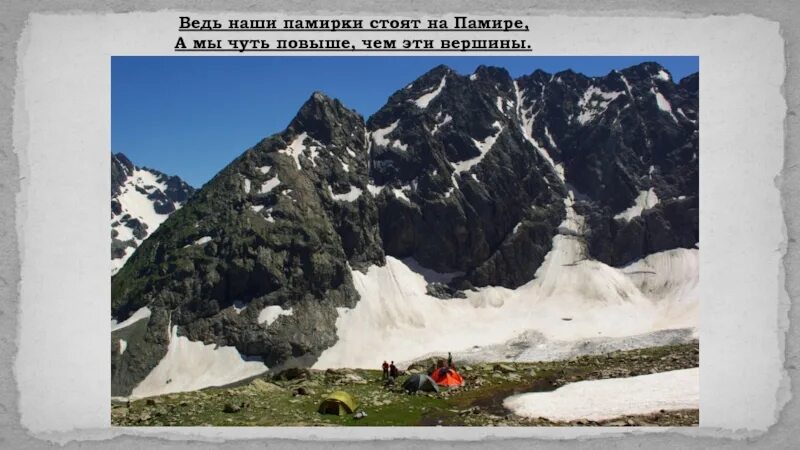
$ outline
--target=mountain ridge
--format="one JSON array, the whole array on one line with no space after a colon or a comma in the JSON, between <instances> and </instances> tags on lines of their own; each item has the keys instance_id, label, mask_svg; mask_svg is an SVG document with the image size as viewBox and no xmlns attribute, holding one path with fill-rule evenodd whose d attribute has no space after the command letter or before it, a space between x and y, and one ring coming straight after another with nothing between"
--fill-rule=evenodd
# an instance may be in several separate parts
<instances>
[{"instance_id":1,"label":"mountain ridge","mask_svg":"<svg viewBox=\"0 0 800 450\"><path fill-rule=\"evenodd\" d=\"M566 71L548 76L540 71L513 80L505 69L483 66L467 77L439 65L391 95L384 106L367 119L320 92L312 93L285 130L262 140L228 164L146 240L112 280L112 316L122 320L144 307L152 311L138 337L127 335L125 351L112 344L112 393L128 396L166 358L171 326L190 340L234 348L241 354L261 359L270 370L311 364L338 340L337 319L360 300L351 270L366 273L369 267L384 266L387 257L412 258L427 269L454 274L449 282L428 287L445 301L476 288L500 285L512 290L532 280L553 248L554 237L565 234L585 242L590 258L617 266L669 248L693 248L697 240L697 118L696 79L677 86L663 68L647 65L639 69L592 78ZM586 231L563 226L576 212L586 219ZM116 340L133 326L112 334Z\"/></svg>"}]
</instances>

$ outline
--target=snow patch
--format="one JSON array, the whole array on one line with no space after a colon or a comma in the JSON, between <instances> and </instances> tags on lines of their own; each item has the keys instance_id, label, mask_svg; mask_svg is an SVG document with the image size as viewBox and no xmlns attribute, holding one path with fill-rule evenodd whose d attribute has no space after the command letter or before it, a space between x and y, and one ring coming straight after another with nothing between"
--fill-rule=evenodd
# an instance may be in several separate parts
<instances>
[{"instance_id":1,"label":"snow patch","mask_svg":"<svg viewBox=\"0 0 800 450\"><path fill-rule=\"evenodd\" d=\"M119 345L119 354L122 355L125 351L127 347L127 342L123 339L119 339L118 343Z\"/></svg>"},{"instance_id":2,"label":"snow patch","mask_svg":"<svg viewBox=\"0 0 800 450\"><path fill-rule=\"evenodd\" d=\"M391 190L395 197L399 199L405 200L407 202L411 203L410 199L406 196L402 189L392 188Z\"/></svg>"},{"instance_id":3,"label":"snow patch","mask_svg":"<svg viewBox=\"0 0 800 450\"><path fill-rule=\"evenodd\" d=\"M669 81L670 79L670 77L668 73L662 69L654 76L657 78L664 81Z\"/></svg>"},{"instance_id":4,"label":"snow patch","mask_svg":"<svg viewBox=\"0 0 800 450\"><path fill-rule=\"evenodd\" d=\"M280 306L276 305L272 305L266 307L260 311L257 319L258 323L268 327L274 322L281 316L289 316L293 315L293 308L284 309Z\"/></svg>"},{"instance_id":5,"label":"snow patch","mask_svg":"<svg viewBox=\"0 0 800 450\"><path fill-rule=\"evenodd\" d=\"M628 81L624 75L620 72L616 72L620 74L619 75L622 81L626 87L626 90L629 96L633 97L633 95L631 87Z\"/></svg>"},{"instance_id":6,"label":"snow patch","mask_svg":"<svg viewBox=\"0 0 800 450\"><path fill-rule=\"evenodd\" d=\"M674 122L679 123L672 111L671 106L667 99L658 91L651 87L650 92L655 95L657 105L659 109L665 112L669 113Z\"/></svg>"},{"instance_id":7,"label":"snow patch","mask_svg":"<svg viewBox=\"0 0 800 450\"><path fill-rule=\"evenodd\" d=\"M386 186L377 186L370 183L371 184L367 184L367 189L373 196L377 196L385 187Z\"/></svg>"},{"instance_id":8,"label":"snow patch","mask_svg":"<svg viewBox=\"0 0 800 450\"><path fill-rule=\"evenodd\" d=\"M267 193L271 191L281 183L278 176L276 174L276 176L268 180L261 185L259 192L263 194Z\"/></svg>"},{"instance_id":9,"label":"snow patch","mask_svg":"<svg viewBox=\"0 0 800 450\"><path fill-rule=\"evenodd\" d=\"M399 119L387 127L376 130L371 133L372 139L374 143L380 146L390 148L396 148L403 151L407 151L407 145L396 139L391 141L386 137L395 130L399 124Z\"/></svg>"},{"instance_id":10,"label":"snow patch","mask_svg":"<svg viewBox=\"0 0 800 450\"><path fill-rule=\"evenodd\" d=\"M235 347L212 344L206 345L200 341L192 341L185 337L177 335L178 326L171 326L170 339L166 355L141 383L134 388L130 397L134 399L171 393L193 391L212 386L220 386L228 384L263 373L268 369L262 362L245 360Z\"/></svg>"},{"instance_id":11,"label":"snow patch","mask_svg":"<svg viewBox=\"0 0 800 450\"><path fill-rule=\"evenodd\" d=\"M583 125L590 121L595 117L606 111L610 103L619 96L623 94L622 92L606 92L595 86L590 86L584 93L582 97L577 104L581 111L577 118L578 122Z\"/></svg>"},{"instance_id":12,"label":"snow patch","mask_svg":"<svg viewBox=\"0 0 800 450\"><path fill-rule=\"evenodd\" d=\"M308 137L308 133L303 132L292 141L289 146L277 152L283 154L290 156L294 160L297 170L301 170L301 167L299 158L300 156L306 148L304 142ZM317 148L322 145L318 142L312 139L312 142L317 145L311 146L311 154L310 161L315 165L315 159L318 155Z\"/></svg>"},{"instance_id":13,"label":"snow patch","mask_svg":"<svg viewBox=\"0 0 800 450\"><path fill-rule=\"evenodd\" d=\"M257 213L261 211L264 207L263 205L251 205L250 207L252 211Z\"/></svg>"},{"instance_id":14,"label":"snow patch","mask_svg":"<svg viewBox=\"0 0 800 450\"><path fill-rule=\"evenodd\" d=\"M545 417L554 421L591 420L605 420L627 415L642 415L662 410L699 409L699 368L692 368L632 377L584 381L568 384L550 392L539 392L511 396L504 401L504 406L516 414L525 417Z\"/></svg>"},{"instance_id":15,"label":"snow patch","mask_svg":"<svg viewBox=\"0 0 800 450\"><path fill-rule=\"evenodd\" d=\"M557 147L555 142L549 131L548 127L545 126L544 132L545 130L545 135L547 138L550 144L553 148L556 148Z\"/></svg>"},{"instance_id":16,"label":"snow patch","mask_svg":"<svg viewBox=\"0 0 800 450\"><path fill-rule=\"evenodd\" d=\"M212 241L212 238L209 236L205 236L196 240L192 245L203 245L207 243Z\"/></svg>"},{"instance_id":17,"label":"snow patch","mask_svg":"<svg viewBox=\"0 0 800 450\"><path fill-rule=\"evenodd\" d=\"M258 169L260 173L264 174L268 173L271 169L272 166L266 165L264 166L258 168Z\"/></svg>"},{"instance_id":18,"label":"snow patch","mask_svg":"<svg viewBox=\"0 0 800 450\"><path fill-rule=\"evenodd\" d=\"M112 332L116 331L131 325L136 322L151 317L152 311L146 306L139 309L132 314L129 318L124 321L120 323L116 323L116 321L112 319L111 328Z\"/></svg>"},{"instance_id":19,"label":"snow patch","mask_svg":"<svg viewBox=\"0 0 800 450\"><path fill-rule=\"evenodd\" d=\"M351 185L350 189L347 193L343 194L334 194L331 187L328 185L328 190L333 199L340 201L352 202L358 199L361 195L363 191L359 188Z\"/></svg>"},{"instance_id":20,"label":"snow patch","mask_svg":"<svg viewBox=\"0 0 800 450\"><path fill-rule=\"evenodd\" d=\"M438 132L439 129L452 121L452 118L448 113L441 122L436 123L431 133L434 135Z\"/></svg>"},{"instance_id":21,"label":"snow patch","mask_svg":"<svg viewBox=\"0 0 800 450\"><path fill-rule=\"evenodd\" d=\"M268 213L264 216L266 221L274 224L275 220L272 215L273 209L272 207L271 207L266 210L266 213Z\"/></svg>"},{"instance_id":22,"label":"snow patch","mask_svg":"<svg viewBox=\"0 0 800 450\"><path fill-rule=\"evenodd\" d=\"M694 124L696 124L696 120L693 120L688 117L681 108L677 108L676 111L680 116Z\"/></svg>"},{"instance_id":23,"label":"snow patch","mask_svg":"<svg viewBox=\"0 0 800 450\"><path fill-rule=\"evenodd\" d=\"M520 91L516 80L514 84L516 96L517 114L521 120L520 128L524 137L534 148L551 166L562 182L565 182L563 167L559 164L557 165L547 151L539 145L533 137L533 130L535 114L532 114L532 107L527 110L522 110L522 96L524 91ZM544 91L543 87L542 96Z\"/></svg>"},{"instance_id":24,"label":"snow patch","mask_svg":"<svg viewBox=\"0 0 800 450\"><path fill-rule=\"evenodd\" d=\"M124 265L127 260L134 252L136 248L130 247L125 247L123 255L121 258L113 258L111 261L111 274L112 276L118 272ZM126 226L123 226L118 229L130 229ZM124 241L130 239L120 239Z\"/></svg>"},{"instance_id":25,"label":"snow patch","mask_svg":"<svg viewBox=\"0 0 800 450\"><path fill-rule=\"evenodd\" d=\"M493 135L487 136L483 141L471 140L479 152L479 155L473 158L455 163L451 163L455 170L455 173L461 174L460 173L469 171L474 166L478 164L485 156L492 147L504 129L499 122L495 121L491 126L498 131Z\"/></svg>"},{"instance_id":26,"label":"snow patch","mask_svg":"<svg viewBox=\"0 0 800 450\"><path fill-rule=\"evenodd\" d=\"M443 76L438 86L431 91L424 94L420 97L414 101L419 108L424 109L428 106L431 101L438 96L446 84L446 76Z\"/></svg>"},{"instance_id":27,"label":"snow patch","mask_svg":"<svg viewBox=\"0 0 800 450\"><path fill-rule=\"evenodd\" d=\"M641 215L643 211L652 208L660 202L653 188L651 188L647 191L641 191L635 200L633 205L627 209L615 215L614 218L629 221L632 219Z\"/></svg>"}]
</instances>

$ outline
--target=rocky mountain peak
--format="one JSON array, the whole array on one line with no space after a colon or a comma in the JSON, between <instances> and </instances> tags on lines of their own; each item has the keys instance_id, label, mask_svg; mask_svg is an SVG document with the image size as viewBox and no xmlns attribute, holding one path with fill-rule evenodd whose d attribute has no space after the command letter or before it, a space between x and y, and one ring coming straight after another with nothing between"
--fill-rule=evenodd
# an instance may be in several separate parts
<instances>
[{"instance_id":1,"label":"rocky mountain peak","mask_svg":"<svg viewBox=\"0 0 800 450\"><path fill-rule=\"evenodd\" d=\"M672 75L662 66L655 62L645 62L637 65L626 68L620 71L620 72L630 84L648 88L656 84L664 84L673 85Z\"/></svg>"},{"instance_id":2,"label":"rocky mountain peak","mask_svg":"<svg viewBox=\"0 0 800 450\"><path fill-rule=\"evenodd\" d=\"M508 71L504 68L493 66L479 65L474 73L477 79L481 79L483 77L498 81L511 81L511 77Z\"/></svg>"},{"instance_id":3,"label":"rocky mountain peak","mask_svg":"<svg viewBox=\"0 0 800 450\"><path fill-rule=\"evenodd\" d=\"M697 93L699 89L699 73L693 73L681 79L679 83L680 86L688 91L693 93Z\"/></svg>"},{"instance_id":4,"label":"rocky mountain peak","mask_svg":"<svg viewBox=\"0 0 800 450\"><path fill-rule=\"evenodd\" d=\"M122 153L111 154L111 193L112 197L119 194L122 186L129 175L133 173L134 167L133 163Z\"/></svg>"},{"instance_id":5,"label":"rocky mountain peak","mask_svg":"<svg viewBox=\"0 0 800 450\"><path fill-rule=\"evenodd\" d=\"M301 107L288 127L297 134L305 132L312 138L325 144L340 143L349 139L352 130L365 128L363 118L357 113L343 106L339 99L333 99L319 91L315 91Z\"/></svg>"}]
</instances>

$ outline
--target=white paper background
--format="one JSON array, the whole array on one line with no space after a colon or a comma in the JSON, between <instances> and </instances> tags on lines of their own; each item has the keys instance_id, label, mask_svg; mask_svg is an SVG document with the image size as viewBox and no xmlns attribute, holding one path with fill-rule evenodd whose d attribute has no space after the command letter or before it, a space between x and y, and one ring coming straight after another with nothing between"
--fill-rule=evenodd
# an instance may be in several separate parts
<instances>
[{"instance_id":1,"label":"white paper background","mask_svg":"<svg viewBox=\"0 0 800 450\"><path fill-rule=\"evenodd\" d=\"M115 55L173 55L171 48L177 37L178 17L184 12L113 15L33 15L20 43L14 119L14 145L20 161L21 188L17 208L22 257L21 309L18 358L14 367L19 387L21 423L32 431L63 441L77 436L102 438L130 430L109 431L109 305L108 250L110 119L110 56ZM548 16L525 19L532 31L525 35L538 55L700 55L700 151L701 259L701 431L715 427L735 431L764 430L777 419L779 388L787 389L782 363L779 303L785 296L780 269L784 238L783 219L775 178L782 167L784 102L780 90L784 75L783 46L777 24L748 16L687 19ZM238 436L277 436L307 438L340 438L409 436L473 439L485 436L579 436L601 431L585 429L459 429L456 433L442 429L375 428L306 430L289 428L183 429L135 429L135 433L191 434L214 438ZM386 34L336 32L336 38L386 38ZM235 18L231 13L192 16ZM240 16L262 18L264 13ZM282 38L277 32L267 38Z\"/></svg>"}]
</instances>

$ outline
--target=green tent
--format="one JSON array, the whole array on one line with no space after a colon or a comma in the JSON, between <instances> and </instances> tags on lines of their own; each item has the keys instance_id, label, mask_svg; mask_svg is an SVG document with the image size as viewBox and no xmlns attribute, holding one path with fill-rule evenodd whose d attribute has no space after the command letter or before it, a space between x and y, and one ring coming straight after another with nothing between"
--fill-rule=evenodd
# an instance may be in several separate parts
<instances>
[{"instance_id":1,"label":"green tent","mask_svg":"<svg viewBox=\"0 0 800 450\"><path fill-rule=\"evenodd\" d=\"M342 391L335 391L329 395L322 401L319 407L319 412L323 414L330 414L341 415L353 413L355 410L357 405L352 397L349 393Z\"/></svg>"},{"instance_id":2,"label":"green tent","mask_svg":"<svg viewBox=\"0 0 800 450\"><path fill-rule=\"evenodd\" d=\"M423 374L412 374L403 384L403 388L408 392L415 392L419 391L432 392L440 392L437 383L430 376Z\"/></svg>"}]
</instances>

